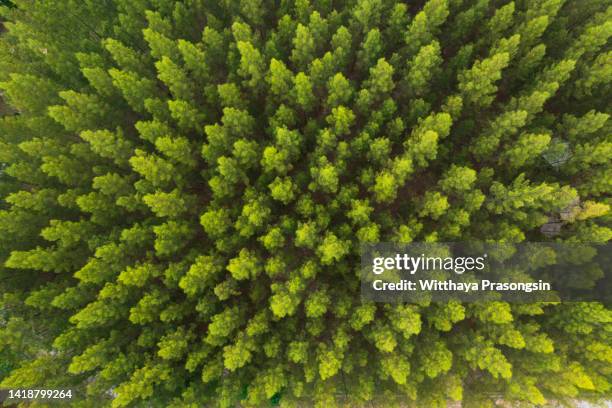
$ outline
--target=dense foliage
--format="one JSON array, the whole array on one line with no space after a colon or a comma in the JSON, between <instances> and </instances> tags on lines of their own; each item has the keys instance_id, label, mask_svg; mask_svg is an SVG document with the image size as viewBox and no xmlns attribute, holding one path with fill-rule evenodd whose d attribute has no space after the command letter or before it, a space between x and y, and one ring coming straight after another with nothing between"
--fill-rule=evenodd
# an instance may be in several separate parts
<instances>
[{"instance_id":1,"label":"dense foliage","mask_svg":"<svg viewBox=\"0 0 612 408\"><path fill-rule=\"evenodd\" d=\"M612 312L599 303L509 305L505 303L361 304L358 271L360 242L485 240L513 242L550 239L540 229L552 220L559 226L552 240L607 242L611 237L609 208L612 186L610 105L612 10L609 0L418 0L405 3L392 0L189 0L182 2L163 0L16 0L1 9L6 29L0 39L0 87L5 103L0 121L0 387L74 388L74 406L261 406L312 401L319 406L410 403L427 408L461 400L466 407L488 407L497 399L535 404L612 396Z\"/></svg>"}]
</instances>

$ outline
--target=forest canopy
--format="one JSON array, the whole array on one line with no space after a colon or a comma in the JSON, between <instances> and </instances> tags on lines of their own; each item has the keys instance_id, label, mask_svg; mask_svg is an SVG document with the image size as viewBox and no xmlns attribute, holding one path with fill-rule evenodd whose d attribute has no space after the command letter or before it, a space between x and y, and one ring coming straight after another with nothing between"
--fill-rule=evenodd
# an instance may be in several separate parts
<instances>
[{"instance_id":1,"label":"forest canopy","mask_svg":"<svg viewBox=\"0 0 612 408\"><path fill-rule=\"evenodd\" d=\"M505 302L385 304L360 301L359 248L365 242L547 241L607 243L611 238L612 146L610 112L612 5L609 0L344 0L185 0L14 0L0 2L0 260L0 388L73 389L72 407L156 407L375 406L445 407L454 400L466 407L492 407L497 400L535 405L612 397L612 311L598 302L511 304Z\"/></svg>"}]
</instances>

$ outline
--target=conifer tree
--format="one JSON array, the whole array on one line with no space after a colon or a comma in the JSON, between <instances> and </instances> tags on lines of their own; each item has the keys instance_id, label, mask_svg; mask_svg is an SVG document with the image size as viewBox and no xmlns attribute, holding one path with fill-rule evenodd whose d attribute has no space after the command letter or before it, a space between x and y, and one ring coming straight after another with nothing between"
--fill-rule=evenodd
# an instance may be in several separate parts
<instances>
[{"instance_id":1,"label":"conifer tree","mask_svg":"<svg viewBox=\"0 0 612 408\"><path fill-rule=\"evenodd\" d=\"M540 230L551 218L564 218L555 241L608 243L612 184L609 92L612 7L600 0L565 1L431 0L408 3L391 0L327 1L323 0L157 1L13 1L0 4L0 388L72 389L74 407L165 406L169 407L354 406L443 406L458 400L466 407L490 407L498 400L525 406L609 399L612 393L611 309L598 302L512 304L506 302L385 304L360 301L360 244L370 242L501 241L547 240Z\"/></svg>"}]
</instances>

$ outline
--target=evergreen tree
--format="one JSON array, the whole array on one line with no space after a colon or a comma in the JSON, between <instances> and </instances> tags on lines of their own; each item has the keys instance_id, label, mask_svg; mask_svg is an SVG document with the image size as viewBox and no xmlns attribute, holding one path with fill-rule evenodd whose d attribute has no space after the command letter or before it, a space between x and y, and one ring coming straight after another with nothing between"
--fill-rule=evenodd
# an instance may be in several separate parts
<instances>
[{"instance_id":1,"label":"evergreen tree","mask_svg":"<svg viewBox=\"0 0 612 408\"><path fill-rule=\"evenodd\" d=\"M612 390L611 310L598 302L511 304L505 302L389 304L361 302L359 290L360 244L368 242L547 240L540 230L552 217L562 219L558 242L609 242L612 181L609 92L612 7L600 0L562 1L432 0L406 3L390 0L361 0L337 3L326 0L155 1L11 1L0 5L0 388L73 389L74 407L166 406L170 407L297 406L446 406L449 401L461 401L465 407L490 407L498 400L525 406L611 398Z\"/></svg>"}]
</instances>

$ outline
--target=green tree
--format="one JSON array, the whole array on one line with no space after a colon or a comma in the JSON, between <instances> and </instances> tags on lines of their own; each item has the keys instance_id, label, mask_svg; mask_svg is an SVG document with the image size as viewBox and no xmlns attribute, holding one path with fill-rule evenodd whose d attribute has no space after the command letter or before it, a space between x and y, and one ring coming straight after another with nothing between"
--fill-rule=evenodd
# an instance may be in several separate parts
<instances>
[{"instance_id":1,"label":"green tree","mask_svg":"<svg viewBox=\"0 0 612 408\"><path fill-rule=\"evenodd\" d=\"M607 401L611 395L610 308L599 302L512 304L506 302L385 304L360 301L360 245L365 242L505 241L548 240L541 227L559 218L558 242L609 242L611 231L610 47L612 9L602 0L466 1L327 0L203 2L13 0L0 7L0 388L73 389L72 406L236 407L290 406L446 406L454 400L467 407L552 405L580 400Z\"/></svg>"}]
</instances>

